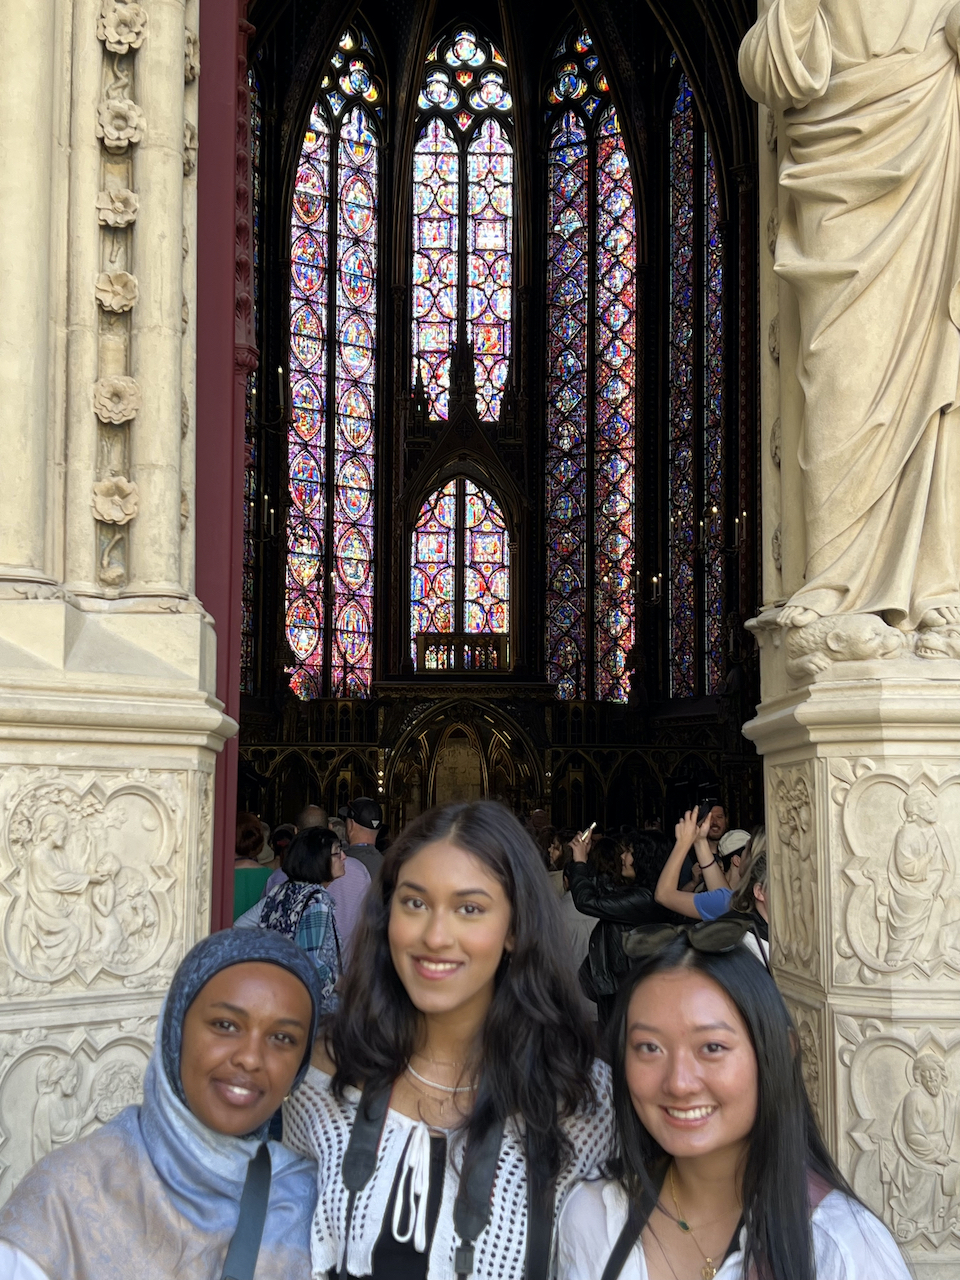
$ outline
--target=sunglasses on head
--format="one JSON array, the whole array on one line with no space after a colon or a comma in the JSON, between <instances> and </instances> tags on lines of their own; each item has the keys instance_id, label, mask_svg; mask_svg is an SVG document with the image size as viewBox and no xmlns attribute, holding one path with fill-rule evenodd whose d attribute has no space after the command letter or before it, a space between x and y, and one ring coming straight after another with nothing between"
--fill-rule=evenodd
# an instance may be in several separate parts
<instances>
[{"instance_id":1,"label":"sunglasses on head","mask_svg":"<svg viewBox=\"0 0 960 1280\"><path fill-rule=\"evenodd\" d=\"M772 974L765 950L752 922L746 919L733 918L687 925L641 925L623 933L622 940L625 955L632 960L646 960L656 955L680 937L684 938L689 946L703 954L724 954L732 952L743 943L746 936L751 933L757 941L757 948L768 973Z\"/></svg>"}]
</instances>

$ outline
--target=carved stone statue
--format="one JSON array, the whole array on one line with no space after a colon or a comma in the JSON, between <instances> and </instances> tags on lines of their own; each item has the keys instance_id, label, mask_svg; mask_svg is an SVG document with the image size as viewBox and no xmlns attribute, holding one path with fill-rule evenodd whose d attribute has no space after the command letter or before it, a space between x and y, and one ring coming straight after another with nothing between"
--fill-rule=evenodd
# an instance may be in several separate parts
<instances>
[{"instance_id":1,"label":"carved stone statue","mask_svg":"<svg viewBox=\"0 0 960 1280\"><path fill-rule=\"evenodd\" d=\"M807 541L806 580L780 616L781 625L803 626L830 614L872 613L905 630L960 626L960 64L957 54L960 8L940 0L772 0L740 48L740 74L751 97L783 112L785 137L780 176L782 209L775 270L795 293L801 318L797 372L805 400L800 448Z\"/></svg>"},{"instance_id":2,"label":"carved stone statue","mask_svg":"<svg viewBox=\"0 0 960 1280\"><path fill-rule=\"evenodd\" d=\"M960 1212L960 1155L957 1126L958 1121L957 1098L946 1090L947 1074L943 1061L933 1053L921 1053L912 1066L913 1086L899 1104L893 1120L893 1151L886 1149L884 1179L890 1183L890 1209L894 1233L902 1240L910 1240L922 1231L935 1235L956 1226Z\"/></svg>"},{"instance_id":3,"label":"carved stone statue","mask_svg":"<svg viewBox=\"0 0 960 1280\"><path fill-rule=\"evenodd\" d=\"M889 863L889 889L887 905L887 944L885 963L892 966L902 965L913 959L924 960L937 934L936 909L953 873L949 836L939 824L936 800L923 786L911 790L904 803L906 820L897 834Z\"/></svg>"},{"instance_id":4,"label":"carved stone statue","mask_svg":"<svg viewBox=\"0 0 960 1280\"><path fill-rule=\"evenodd\" d=\"M32 1127L34 1161L38 1160L58 1146L74 1141L79 1135L83 1121L79 1113L79 1106L76 1096L81 1076L79 1064L70 1058L50 1054L41 1060L37 1075L37 1102L34 1108Z\"/></svg>"}]
</instances>

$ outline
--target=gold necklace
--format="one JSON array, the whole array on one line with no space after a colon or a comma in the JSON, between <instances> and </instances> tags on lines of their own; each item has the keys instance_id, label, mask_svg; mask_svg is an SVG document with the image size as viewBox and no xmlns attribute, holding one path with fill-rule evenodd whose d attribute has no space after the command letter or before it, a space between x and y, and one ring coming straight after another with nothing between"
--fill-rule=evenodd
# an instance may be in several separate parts
<instances>
[{"instance_id":1,"label":"gold necklace","mask_svg":"<svg viewBox=\"0 0 960 1280\"><path fill-rule=\"evenodd\" d=\"M678 1228L683 1232L690 1235L704 1259L704 1265L701 1269L700 1273L702 1280L714 1280L717 1274L718 1267L705 1252L697 1239L696 1235L686 1220L679 1204L675 1188L674 1167L671 1162L669 1173L671 1194L676 1210L677 1216L676 1220Z\"/></svg>"}]
</instances>

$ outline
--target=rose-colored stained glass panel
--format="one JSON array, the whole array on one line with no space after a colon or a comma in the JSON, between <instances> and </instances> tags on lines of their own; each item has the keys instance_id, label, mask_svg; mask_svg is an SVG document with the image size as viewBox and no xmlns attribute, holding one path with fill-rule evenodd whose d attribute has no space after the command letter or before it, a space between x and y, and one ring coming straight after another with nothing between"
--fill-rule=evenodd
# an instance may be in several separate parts
<instances>
[{"instance_id":1,"label":"rose-colored stained glass panel","mask_svg":"<svg viewBox=\"0 0 960 1280\"><path fill-rule=\"evenodd\" d=\"M431 119L421 133L414 152L413 237L413 377L422 376L432 418L447 418L450 374L450 351L456 336L458 307L459 249L460 149L448 125L439 118Z\"/></svg>"},{"instance_id":2,"label":"rose-colored stained glass panel","mask_svg":"<svg viewBox=\"0 0 960 1280\"><path fill-rule=\"evenodd\" d=\"M548 678L556 687L558 697L569 699L585 697L587 628L586 555L588 506L587 475L588 285L590 266L588 170L588 145L585 127L573 112L568 112L555 124L548 157L547 289L548 312L547 453L546 487L547 541L546 645Z\"/></svg>"},{"instance_id":3,"label":"rose-colored stained glass panel","mask_svg":"<svg viewBox=\"0 0 960 1280\"><path fill-rule=\"evenodd\" d=\"M331 695L354 698L369 694L372 675L372 654L375 535L375 450L374 409L375 401L378 236L379 144L366 112L358 106L343 119L338 149L338 177L335 382L334 455Z\"/></svg>"},{"instance_id":4,"label":"rose-colored stained glass panel","mask_svg":"<svg viewBox=\"0 0 960 1280\"><path fill-rule=\"evenodd\" d=\"M469 146L467 158L467 299L468 333L474 347L478 405L481 418L491 422L499 419L502 393L507 379L511 342L513 275L513 149L498 120L484 119Z\"/></svg>"},{"instance_id":5,"label":"rose-colored stained glass panel","mask_svg":"<svg viewBox=\"0 0 960 1280\"><path fill-rule=\"evenodd\" d=\"M289 492L290 507L287 528L285 635L294 661L288 670L292 690L302 699L320 696L324 648L324 601L322 564L324 559L326 511L326 466L325 462L327 347L326 320L329 250L329 182L332 140L322 108L316 105L305 135L297 171L291 222L290 343L290 421L288 439Z\"/></svg>"},{"instance_id":6,"label":"rose-colored stained glass panel","mask_svg":"<svg viewBox=\"0 0 960 1280\"><path fill-rule=\"evenodd\" d=\"M636 217L630 169L616 113L612 108L601 122L597 147L597 189L596 256L597 304L595 372L596 412L594 443L595 486L594 499L594 586L596 698L625 703L629 692L626 658L634 642L634 594L632 578L635 537L635 445L637 301L636 268Z\"/></svg>"},{"instance_id":7,"label":"rose-colored stained glass panel","mask_svg":"<svg viewBox=\"0 0 960 1280\"><path fill-rule=\"evenodd\" d=\"M723 261L723 251L717 171L709 141L706 147L704 191L705 215L705 242L704 450L705 540L704 584L704 648L706 663L706 693L715 693L724 675L723 627L725 570L723 511L724 457L723 423L724 409Z\"/></svg>"},{"instance_id":8,"label":"rose-colored stained glass panel","mask_svg":"<svg viewBox=\"0 0 960 1280\"><path fill-rule=\"evenodd\" d=\"M456 630L455 599L457 552L457 482L453 481L431 495L423 505L412 536L411 559L411 652L416 659L415 636L424 633L448 633Z\"/></svg>"},{"instance_id":9,"label":"rose-colored stained glass panel","mask_svg":"<svg viewBox=\"0 0 960 1280\"><path fill-rule=\"evenodd\" d=\"M509 536L501 509L493 496L466 480L464 498L464 596L463 631L469 633L506 633L509 629Z\"/></svg>"},{"instance_id":10,"label":"rose-colored stained glass panel","mask_svg":"<svg viewBox=\"0 0 960 1280\"><path fill-rule=\"evenodd\" d=\"M698 522L696 499L696 462L694 445L697 300L695 280L696 256L695 205L697 199L695 133L695 107L689 83L683 76L670 121L669 195L669 405L668 409L669 543L668 601L671 633L670 652L670 692L673 697L692 696L696 691L697 614L695 562Z\"/></svg>"}]
</instances>

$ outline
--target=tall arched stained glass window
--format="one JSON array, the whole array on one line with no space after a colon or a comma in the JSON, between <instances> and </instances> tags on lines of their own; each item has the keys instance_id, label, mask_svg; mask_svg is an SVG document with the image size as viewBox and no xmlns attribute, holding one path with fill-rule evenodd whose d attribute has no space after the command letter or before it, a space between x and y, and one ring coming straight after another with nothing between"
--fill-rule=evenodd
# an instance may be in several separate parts
<instances>
[{"instance_id":1,"label":"tall arched stained glass window","mask_svg":"<svg viewBox=\"0 0 960 1280\"><path fill-rule=\"evenodd\" d=\"M411 649L419 671L452 671L503 670L508 664L507 640L510 618L510 557L509 534L502 509L494 496L467 478L459 477L431 494L423 503L411 539Z\"/></svg>"},{"instance_id":2,"label":"tall arched stained glass window","mask_svg":"<svg viewBox=\"0 0 960 1280\"><path fill-rule=\"evenodd\" d=\"M413 386L421 378L432 418L447 418L451 348L457 340L472 345L480 417L497 422L508 373L512 339L514 172L510 133L512 104L505 61L497 47L465 27L437 43L428 54L419 103L420 116L413 171Z\"/></svg>"},{"instance_id":3,"label":"tall arched stained glass window","mask_svg":"<svg viewBox=\"0 0 960 1280\"><path fill-rule=\"evenodd\" d=\"M287 530L286 635L294 660L289 670L292 690L301 698L366 696L372 677L376 341L378 306L378 213L380 162L379 121L384 91L374 74L373 50L361 30L346 30L326 72L304 139L297 172L291 221L289 479L290 513Z\"/></svg>"},{"instance_id":4,"label":"tall arched stained glass window","mask_svg":"<svg viewBox=\"0 0 960 1280\"><path fill-rule=\"evenodd\" d=\"M626 657L634 642L635 444L637 386L637 243L633 180L619 121L588 32L573 32L560 44L548 93L548 288L547 523L547 669L560 697L627 701Z\"/></svg>"},{"instance_id":5,"label":"tall arched stained glass window","mask_svg":"<svg viewBox=\"0 0 960 1280\"><path fill-rule=\"evenodd\" d=\"M717 173L709 139L699 117L688 79L681 75L671 116L669 135L669 546L670 692L675 698L714 692L723 676L722 642L724 582L723 461L724 369L723 304L723 253Z\"/></svg>"}]
</instances>

